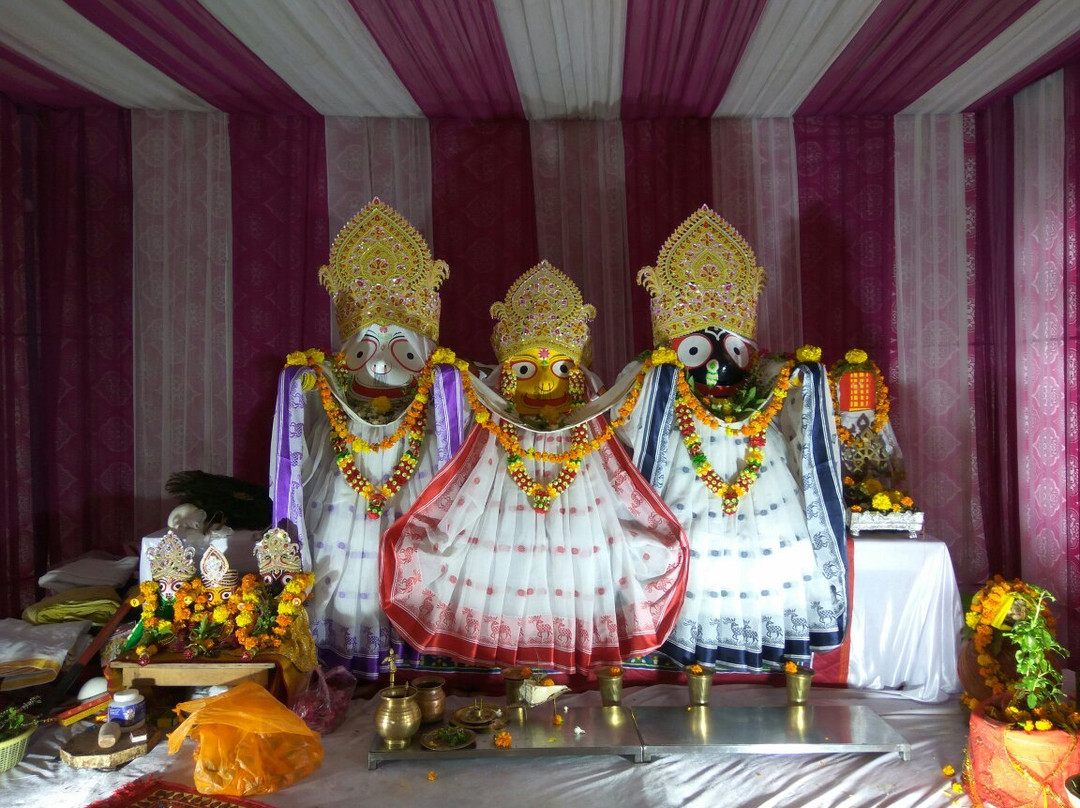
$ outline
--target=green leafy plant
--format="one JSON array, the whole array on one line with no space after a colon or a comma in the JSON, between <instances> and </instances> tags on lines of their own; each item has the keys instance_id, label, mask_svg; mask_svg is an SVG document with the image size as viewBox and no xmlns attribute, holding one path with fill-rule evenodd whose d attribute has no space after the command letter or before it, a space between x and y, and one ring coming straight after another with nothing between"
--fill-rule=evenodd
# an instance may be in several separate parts
<instances>
[{"instance_id":1,"label":"green leafy plant","mask_svg":"<svg viewBox=\"0 0 1080 808\"><path fill-rule=\"evenodd\" d=\"M1066 697L1061 687L1063 678L1060 670L1051 663L1050 653L1064 656L1067 652L1057 641L1046 619L1046 602L1055 600L1053 596L1045 590L1034 587L1039 595L1033 602L1019 598L1015 605L1021 604L1021 616L1002 634L1015 645L1018 680L1013 690L1012 704L1032 710L1040 706L1063 701Z\"/></svg>"},{"instance_id":2,"label":"green leafy plant","mask_svg":"<svg viewBox=\"0 0 1080 808\"><path fill-rule=\"evenodd\" d=\"M1056 639L1048 605L1056 599L1046 590L1029 584L1023 592L1017 591L1013 600L1007 604L1008 611L1001 634L1015 649L1016 677L1008 687L1004 708L997 717L1029 731L1057 728L1072 730L1080 729L1080 719L1075 702L1067 697L1062 688L1063 680L1060 663L1069 653Z\"/></svg>"},{"instance_id":3,"label":"green leafy plant","mask_svg":"<svg viewBox=\"0 0 1080 808\"><path fill-rule=\"evenodd\" d=\"M38 725L38 719L33 713L29 712L30 708L40 702L40 698L34 697L21 704L13 704L0 709L0 742L6 741L19 736Z\"/></svg>"}]
</instances>

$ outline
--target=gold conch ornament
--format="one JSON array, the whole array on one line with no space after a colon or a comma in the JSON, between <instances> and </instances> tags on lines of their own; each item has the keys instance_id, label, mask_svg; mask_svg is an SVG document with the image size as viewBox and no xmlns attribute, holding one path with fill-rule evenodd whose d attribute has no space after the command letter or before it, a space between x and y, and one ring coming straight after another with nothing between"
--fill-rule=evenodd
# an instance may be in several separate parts
<instances>
[{"instance_id":1,"label":"gold conch ornament","mask_svg":"<svg viewBox=\"0 0 1080 808\"><path fill-rule=\"evenodd\" d=\"M147 551L151 579L158 582L161 591L164 595L171 596L176 592L180 585L191 580L195 574L194 549L184 544L179 535L170 528L159 542Z\"/></svg>"},{"instance_id":2,"label":"gold conch ornament","mask_svg":"<svg viewBox=\"0 0 1080 808\"><path fill-rule=\"evenodd\" d=\"M211 546L205 552L200 563L200 573L205 588L218 590L235 588L240 580L237 572L231 569L229 562L225 555L215 547Z\"/></svg>"},{"instance_id":3,"label":"gold conch ornament","mask_svg":"<svg viewBox=\"0 0 1080 808\"><path fill-rule=\"evenodd\" d=\"M683 222L667 240L660 251L655 267L643 267L638 274L638 282L650 293L654 346L669 344L672 339L712 326L720 327L751 340L755 340L758 298L765 285L765 269L758 266L752 249L734 227L706 206L702 206Z\"/></svg>"},{"instance_id":4,"label":"gold conch ornament","mask_svg":"<svg viewBox=\"0 0 1080 808\"><path fill-rule=\"evenodd\" d=\"M449 275L446 261L434 260L424 238L396 211L376 198L361 210L343 227L332 244L329 264L320 268L319 279L333 299L340 338L343 342L369 324L397 325L427 336L434 342L438 341L440 310L439 286Z\"/></svg>"},{"instance_id":5,"label":"gold conch ornament","mask_svg":"<svg viewBox=\"0 0 1080 808\"><path fill-rule=\"evenodd\" d=\"M255 545L254 550L260 574L267 583L279 582L285 575L294 575L302 571L302 564L298 544L294 542L286 531L280 528L273 528L266 531L263 537Z\"/></svg>"},{"instance_id":6,"label":"gold conch ornament","mask_svg":"<svg viewBox=\"0 0 1080 808\"><path fill-rule=\"evenodd\" d=\"M581 362L589 341L589 322L597 316L594 306L583 303L582 296L575 283L562 272L544 260L518 278L511 287L504 301L493 304L490 310L491 316L497 320L491 339L496 356L500 362L526 349L544 346L558 348L577 362Z\"/></svg>"}]
</instances>

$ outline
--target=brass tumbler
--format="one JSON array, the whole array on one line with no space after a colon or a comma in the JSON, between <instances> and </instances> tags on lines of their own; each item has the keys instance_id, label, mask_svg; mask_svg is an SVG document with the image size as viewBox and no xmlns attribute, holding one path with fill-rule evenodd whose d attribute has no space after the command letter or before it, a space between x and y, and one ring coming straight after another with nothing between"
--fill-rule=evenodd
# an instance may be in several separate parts
<instances>
[{"instance_id":1,"label":"brass tumbler","mask_svg":"<svg viewBox=\"0 0 1080 808\"><path fill-rule=\"evenodd\" d=\"M689 702L690 706L700 706L709 704L712 683L714 673L713 669L703 668L703 672L699 673L687 672L687 681L689 692Z\"/></svg>"},{"instance_id":2,"label":"brass tumbler","mask_svg":"<svg viewBox=\"0 0 1080 808\"><path fill-rule=\"evenodd\" d=\"M597 676L601 698L603 706L617 706L621 704L622 684L623 679L621 668L615 668L619 671L614 675L611 671L613 666L603 666L597 669Z\"/></svg>"},{"instance_id":3,"label":"brass tumbler","mask_svg":"<svg viewBox=\"0 0 1080 808\"><path fill-rule=\"evenodd\" d=\"M443 677L431 675L416 678L410 683L416 689L416 701L420 708L422 723L430 723L441 720L445 712L446 694L443 686L446 681Z\"/></svg>"},{"instance_id":4,"label":"brass tumbler","mask_svg":"<svg viewBox=\"0 0 1080 808\"><path fill-rule=\"evenodd\" d=\"M786 678L787 698L789 706L798 706L805 705L808 701L813 673L812 671L800 671L795 673L789 673L785 674Z\"/></svg>"}]
</instances>

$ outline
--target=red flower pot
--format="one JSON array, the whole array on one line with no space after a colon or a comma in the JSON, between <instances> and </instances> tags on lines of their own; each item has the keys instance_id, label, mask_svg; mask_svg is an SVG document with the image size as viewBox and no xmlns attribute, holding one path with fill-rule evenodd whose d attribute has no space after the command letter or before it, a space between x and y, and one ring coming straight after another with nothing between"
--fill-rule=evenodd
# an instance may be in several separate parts
<instances>
[{"instance_id":1,"label":"red flower pot","mask_svg":"<svg viewBox=\"0 0 1080 808\"><path fill-rule=\"evenodd\" d=\"M1076 733L1057 730L1027 732L988 717L981 706L973 710L969 720L968 760L965 775L965 786L974 806L982 806L985 800L997 808L1017 808L1021 806L1068 805L1065 781L1080 770L1080 746Z\"/></svg>"}]
</instances>

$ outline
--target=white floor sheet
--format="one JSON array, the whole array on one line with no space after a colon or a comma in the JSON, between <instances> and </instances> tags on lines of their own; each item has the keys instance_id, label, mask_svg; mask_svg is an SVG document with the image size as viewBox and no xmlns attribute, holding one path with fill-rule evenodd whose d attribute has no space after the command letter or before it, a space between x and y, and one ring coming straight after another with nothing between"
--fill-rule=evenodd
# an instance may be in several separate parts
<instances>
[{"instance_id":1,"label":"white floor sheet","mask_svg":"<svg viewBox=\"0 0 1080 808\"><path fill-rule=\"evenodd\" d=\"M375 700L354 699L344 726L324 738L325 762L317 772L286 790L254 798L282 808L325 808L398 805L413 808L606 805L621 808L681 806L780 808L850 808L876 806L970 806L967 796L953 794L941 768L948 764L960 772L966 740L966 712L956 698L930 705L895 692L813 688L813 705L865 704L875 711L912 745L911 760L903 761L898 754L774 755L701 754L663 757L641 764L616 756L383 762L376 770L367 769L367 751L374 738ZM42 729L34 736L26 759L11 771L0 775L0 802L4 808L79 808L108 795L127 782L149 773L160 773L164 779L192 784L194 742L189 741L171 758L162 742L148 755L114 772L71 769L58 758L58 748L76 727ZM784 705L785 690L770 685L720 684L713 686L712 706ZM671 705L676 710L687 701L684 687L673 685L628 688L623 697L626 705ZM599 705L596 691L560 697L559 706ZM466 696L450 696L447 712L471 702Z\"/></svg>"}]
</instances>

